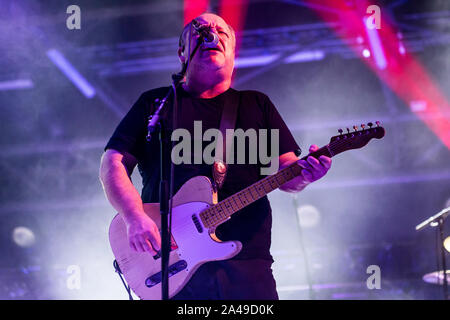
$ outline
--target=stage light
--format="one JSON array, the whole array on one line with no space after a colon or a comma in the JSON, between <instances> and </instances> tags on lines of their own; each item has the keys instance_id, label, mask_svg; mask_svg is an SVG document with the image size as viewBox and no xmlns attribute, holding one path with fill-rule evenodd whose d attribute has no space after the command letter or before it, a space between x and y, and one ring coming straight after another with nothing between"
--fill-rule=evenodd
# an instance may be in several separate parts
<instances>
[{"instance_id":1,"label":"stage light","mask_svg":"<svg viewBox=\"0 0 450 320\"><path fill-rule=\"evenodd\" d=\"M31 79L16 79L18 80L1 81L0 84L0 91L12 90L33 88L35 86L34 85Z\"/></svg>"},{"instance_id":2,"label":"stage light","mask_svg":"<svg viewBox=\"0 0 450 320\"><path fill-rule=\"evenodd\" d=\"M47 55L49 58L66 76L82 93L85 97L90 99L94 97L96 93L93 87L75 68L63 55L62 53L55 49L51 49L47 51Z\"/></svg>"},{"instance_id":3,"label":"stage light","mask_svg":"<svg viewBox=\"0 0 450 320\"><path fill-rule=\"evenodd\" d=\"M209 0L199 0L193 1L185 0L183 1L184 7L184 25L185 25L190 22L190 21L203 13L208 11L209 5Z\"/></svg>"},{"instance_id":4,"label":"stage light","mask_svg":"<svg viewBox=\"0 0 450 320\"><path fill-rule=\"evenodd\" d=\"M357 55L361 56L361 45L347 40L365 33L374 59L362 59L385 84L401 99L408 105L413 100L427 100L427 111L418 113L419 117L440 139L449 150L450 148L450 122L444 113L448 109L449 103L446 97L435 83L421 63L410 53L406 51L402 54L398 43L403 36L399 34L387 19L382 18L381 29L370 29L357 10L348 10L344 0L323 0L323 5L329 6L336 10L346 12L345 19L341 19L342 24L332 29L350 46L354 49ZM327 22L335 21L334 9L332 12L316 9L317 13ZM366 0L361 0L360 7L367 7L371 4ZM314 4L314 0L307 0L306 2Z\"/></svg>"},{"instance_id":5,"label":"stage light","mask_svg":"<svg viewBox=\"0 0 450 320\"><path fill-rule=\"evenodd\" d=\"M406 50L404 46L400 41L399 43L399 49L398 47L399 52L401 55L405 55L406 54Z\"/></svg>"},{"instance_id":6,"label":"stage light","mask_svg":"<svg viewBox=\"0 0 450 320\"><path fill-rule=\"evenodd\" d=\"M285 63L294 63L299 62L316 61L321 60L325 57L325 53L323 51L319 50L315 50L313 51L301 51L291 55L284 60Z\"/></svg>"},{"instance_id":7,"label":"stage light","mask_svg":"<svg viewBox=\"0 0 450 320\"><path fill-rule=\"evenodd\" d=\"M369 58L371 55L370 50L366 49L365 48L362 52L362 54L365 58Z\"/></svg>"},{"instance_id":8,"label":"stage light","mask_svg":"<svg viewBox=\"0 0 450 320\"><path fill-rule=\"evenodd\" d=\"M443 244L445 249L449 252L450 252L450 236L449 236L444 240ZM447 200L445 204L445 208L449 208L450 206L450 198L448 199Z\"/></svg>"},{"instance_id":9,"label":"stage light","mask_svg":"<svg viewBox=\"0 0 450 320\"><path fill-rule=\"evenodd\" d=\"M381 70L385 69L387 65L387 61L385 56L379 34L376 28L369 28L366 22L367 18L364 18L363 20L368 38L371 49L373 53L374 59L377 67Z\"/></svg>"},{"instance_id":10,"label":"stage light","mask_svg":"<svg viewBox=\"0 0 450 320\"><path fill-rule=\"evenodd\" d=\"M402 42L403 36L403 34L399 31L398 33L397 31L398 45L398 49L399 53L403 56L406 54L406 50Z\"/></svg>"},{"instance_id":11,"label":"stage light","mask_svg":"<svg viewBox=\"0 0 450 320\"><path fill-rule=\"evenodd\" d=\"M279 58L279 54L273 54L271 55L256 56L250 57L240 57L235 59L235 67L238 68L244 68L248 67L261 66L269 64L275 60Z\"/></svg>"},{"instance_id":12,"label":"stage light","mask_svg":"<svg viewBox=\"0 0 450 320\"><path fill-rule=\"evenodd\" d=\"M410 110L413 112L422 112L426 110L427 108L427 102L422 100L415 100L410 102Z\"/></svg>"},{"instance_id":13,"label":"stage light","mask_svg":"<svg viewBox=\"0 0 450 320\"><path fill-rule=\"evenodd\" d=\"M22 226L18 226L13 229L12 234L12 238L15 244L19 246L20 247L26 248L30 247L34 245L36 241L36 238L34 232L30 229L26 227Z\"/></svg>"},{"instance_id":14,"label":"stage light","mask_svg":"<svg viewBox=\"0 0 450 320\"><path fill-rule=\"evenodd\" d=\"M443 243L445 249L449 252L450 252L450 236L446 238Z\"/></svg>"},{"instance_id":15,"label":"stage light","mask_svg":"<svg viewBox=\"0 0 450 320\"><path fill-rule=\"evenodd\" d=\"M302 205L304 206L299 206L297 209L298 220L301 227L310 228L314 227L318 225L320 221L320 214L319 210L315 207L311 205Z\"/></svg>"}]
</instances>

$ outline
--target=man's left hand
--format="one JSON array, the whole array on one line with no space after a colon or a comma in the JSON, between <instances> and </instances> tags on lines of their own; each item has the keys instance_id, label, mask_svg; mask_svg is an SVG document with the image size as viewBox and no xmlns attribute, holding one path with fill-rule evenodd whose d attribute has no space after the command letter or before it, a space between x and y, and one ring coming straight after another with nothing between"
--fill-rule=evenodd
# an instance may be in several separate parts
<instances>
[{"instance_id":1,"label":"man's left hand","mask_svg":"<svg viewBox=\"0 0 450 320\"><path fill-rule=\"evenodd\" d=\"M332 161L329 157L322 155L317 159L311 156L310 156L305 160L298 160L297 163L303 168L302 173L303 180L308 184L317 180L323 177L327 173L331 166ZM311 145L309 149L309 153L313 153L319 149L317 145Z\"/></svg>"}]
</instances>

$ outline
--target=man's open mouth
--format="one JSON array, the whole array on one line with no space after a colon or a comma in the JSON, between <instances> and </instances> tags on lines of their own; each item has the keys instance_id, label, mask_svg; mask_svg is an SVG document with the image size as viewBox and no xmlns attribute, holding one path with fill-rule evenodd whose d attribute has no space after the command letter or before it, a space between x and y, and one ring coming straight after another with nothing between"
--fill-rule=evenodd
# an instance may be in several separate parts
<instances>
[{"instance_id":1,"label":"man's open mouth","mask_svg":"<svg viewBox=\"0 0 450 320\"><path fill-rule=\"evenodd\" d=\"M212 47L214 48L206 48L202 50L205 51L217 51L222 52L222 51L221 49L217 47Z\"/></svg>"}]
</instances>

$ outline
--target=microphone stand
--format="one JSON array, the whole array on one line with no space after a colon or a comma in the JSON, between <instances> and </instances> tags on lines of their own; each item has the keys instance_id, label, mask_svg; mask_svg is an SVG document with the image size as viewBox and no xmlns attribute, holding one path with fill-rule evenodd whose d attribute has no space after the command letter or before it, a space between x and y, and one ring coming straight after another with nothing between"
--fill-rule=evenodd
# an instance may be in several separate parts
<instances>
[{"instance_id":1,"label":"microphone stand","mask_svg":"<svg viewBox=\"0 0 450 320\"><path fill-rule=\"evenodd\" d=\"M310 300L315 300L315 292L314 292L310 273L308 260L307 253L304 243L303 234L303 232L300 219L297 212L298 204L297 196L295 193L293 196L293 202L295 210L295 215L297 222L299 234L300 246L303 256L304 260L305 272L308 284L309 292L309 296Z\"/></svg>"},{"instance_id":2,"label":"microphone stand","mask_svg":"<svg viewBox=\"0 0 450 320\"><path fill-rule=\"evenodd\" d=\"M161 222L161 251L154 258L161 257L161 296L162 300L169 300L169 262L171 247L171 224L172 204L174 177L174 165L170 158L171 151L168 147L171 141L171 136L168 129L175 130L177 125L177 118L178 102L176 90L185 76L190 61L204 39L202 36L198 38L196 46L188 59L188 63L184 64L181 72L177 74L172 75L172 88L161 101L155 100L161 103L154 114L149 117L147 141L151 141L152 135L159 131L160 157L160 177L159 194ZM169 101L173 93L173 115L172 128L166 128L163 123L161 112ZM168 160L171 163L169 172L167 165ZM165 159L168 154L170 159Z\"/></svg>"},{"instance_id":3,"label":"microphone stand","mask_svg":"<svg viewBox=\"0 0 450 320\"><path fill-rule=\"evenodd\" d=\"M161 270L162 300L168 300L168 269L170 250L170 233L168 221L169 217L169 186L168 182L172 175L172 172L168 173L166 154L167 156L168 146L170 142L170 135L160 118L160 114L173 92L171 89L161 102L160 105L155 114L149 117L147 140L149 142L151 141L153 134L158 132L160 151L160 174L159 195L161 222L161 250L154 258L161 257Z\"/></svg>"},{"instance_id":4,"label":"microphone stand","mask_svg":"<svg viewBox=\"0 0 450 320\"><path fill-rule=\"evenodd\" d=\"M448 287L447 276L446 259L445 254L446 256L444 245L443 246L444 240L444 221L446 217L450 214L450 207L447 208L440 211L440 212L424 221L415 227L416 231L418 231L424 228L429 225L433 227L439 226L439 231L441 243L441 253L440 251L442 261L443 273L443 286L444 300L448 300ZM439 274L440 270L438 270L438 280L439 278ZM437 254L439 255L439 251ZM439 284L439 279L438 282Z\"/></svg>"}]
</instances>

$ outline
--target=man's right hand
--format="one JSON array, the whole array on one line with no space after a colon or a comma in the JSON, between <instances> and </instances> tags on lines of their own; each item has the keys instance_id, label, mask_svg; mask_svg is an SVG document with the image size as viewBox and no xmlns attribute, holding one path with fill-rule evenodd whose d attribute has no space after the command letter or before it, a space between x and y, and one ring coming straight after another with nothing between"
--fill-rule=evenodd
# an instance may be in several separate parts
<instances>
[{"instance_id":1,"label":"man's right hand","mask_svg":"<svg viewBox=\"0 0 450 320\"><path fill-rule=\"evenodd\" d=\"M107 198L116 210L120 212L126 224L128 236L129 244L132 249L138 252L148 252L154 255L160 250L161 244L160 234L156 224L144 211L141 197L131 181L130 176L134 168L137 164L137 159L132 155L126 152L122 152L112 149L108 149L102 156L100 171L100 179L104 188Z\"/></svg>"},{"instance_id":2,"label":"man's right hand","mask_svg":"<svg viewBox=\"0 0 450 320\"><path fill-rule=\"evenodd\" d=\"M157 254L161 247L161 239L159 231L157 226L153 220L145 214L140 215L135 215L131 221L127 221L127 230L129 242L130 247L134 250L138 252L149 252L153 255Z\"/></svg>"}]
</instances>

